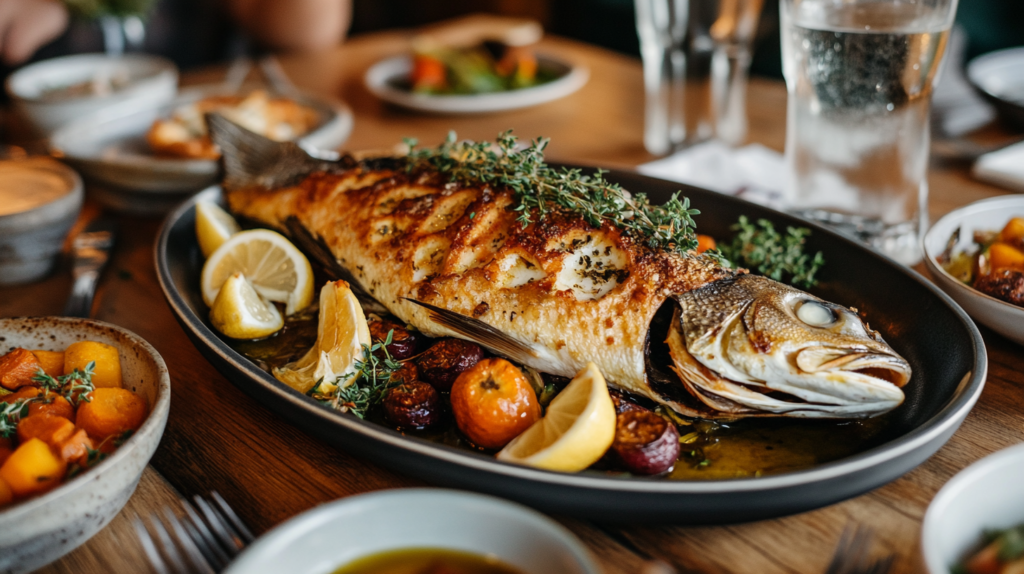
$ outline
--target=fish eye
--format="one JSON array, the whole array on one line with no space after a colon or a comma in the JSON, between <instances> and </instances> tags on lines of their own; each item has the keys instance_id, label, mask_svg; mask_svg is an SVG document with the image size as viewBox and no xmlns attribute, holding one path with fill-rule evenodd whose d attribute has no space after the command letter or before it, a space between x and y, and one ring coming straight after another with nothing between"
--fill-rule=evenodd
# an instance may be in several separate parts
<instances>
[{"instance_id":1,"label":"fish eye","mask_svg":"<svg viewBox=\"0 0 1024 574\"><path fill-rule=\"evenodd\" d=\"M834 311L828 307L816 301L810 300L806 300L800 304L796 310L796 314L799 319L810 326L819 327L823 327L836 323L837 317Z\"/></svg>"}]
</instances>

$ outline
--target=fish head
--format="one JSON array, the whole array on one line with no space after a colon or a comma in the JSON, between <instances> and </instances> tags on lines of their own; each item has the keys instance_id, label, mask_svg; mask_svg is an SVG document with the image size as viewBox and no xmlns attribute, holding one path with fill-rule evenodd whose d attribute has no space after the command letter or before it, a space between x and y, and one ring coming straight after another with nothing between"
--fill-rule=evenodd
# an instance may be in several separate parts
<instances>
[{"instance_id":1,"label":"fish head","mask_svg":"<svg viewBox=\"0 0 1024 574\"><path fill-rule=\"evenodd\" d=\"M712 392L753 409L796 416L869 416L890 410L902 403L904 396L901 389L911 378L911 367L893 349L852 310L767 278L751 275L738 275L733 278L717 281L677 297L680 307L678 326L685 340L686 351L721 381Z\"/></svg>"}]
</instances>

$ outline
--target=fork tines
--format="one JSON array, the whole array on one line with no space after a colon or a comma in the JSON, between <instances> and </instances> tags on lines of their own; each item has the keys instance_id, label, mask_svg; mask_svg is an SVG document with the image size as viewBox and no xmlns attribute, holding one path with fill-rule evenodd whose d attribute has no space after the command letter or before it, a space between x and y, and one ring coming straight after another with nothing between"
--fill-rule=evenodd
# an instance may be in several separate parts
<instances>
[{"instance_id":1,"label":"fork tines","mask_svg":"<svg viewBox=\"0 0 1024 574\"><path fill-rule=\"evenodd\" d=\"M247 545L253 541L253 535L236 514L218 493L212 491L209 500L197 495L193 499L194 505L182 499L180 509L163 508L162 512L151 515L147 519L135 518L133 524L144 551L157 574L213 574L220 571Z\"/></svg>"},{"instance_id":2,"label":"fork tines","mask_svg":"<svg viewBox=\"0 0 1024 574\"><path fill-rule=\"evenodd\" d=\"M848 524L843 531L831 561L824 574L885 574L889 571L895 556L890 553L874 559L872 551L874 534L870 528L861 526L852 526Z\"/></svg>"}]
</instances>

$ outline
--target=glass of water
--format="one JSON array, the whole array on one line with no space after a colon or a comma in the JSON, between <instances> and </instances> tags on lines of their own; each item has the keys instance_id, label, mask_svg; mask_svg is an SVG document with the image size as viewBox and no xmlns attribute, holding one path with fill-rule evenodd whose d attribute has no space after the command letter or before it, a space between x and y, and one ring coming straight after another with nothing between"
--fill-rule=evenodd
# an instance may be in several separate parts
<instances>
[{"instance_id":1,"label":"glass of water","mask_svg":"<svg viewBox=\"0 0 1024 574\"><path fill-rule=\"evenodd\" d=\"M646 149L653 154L662 155L713 137L734 145L745 140L747 128L745 97L747 76L751 57L751 46L764 0L635 0L636 20L643 64L646 99L644 141Z\"/></svg>"},{"instance_id":2,"label":"glass of water","mask_svg":"<svg viewBox=\"0 0 1024 574\"><path fill-rule=\"evenodd\" d=\"M783 65L788 91L786 155L791 177L788 201L803 216L828 223L867 242L905 264L913 264L920 260L918 236L926 228L930 97L955 14L957 0L780 0Z\"/></svg>"}]
</instances>

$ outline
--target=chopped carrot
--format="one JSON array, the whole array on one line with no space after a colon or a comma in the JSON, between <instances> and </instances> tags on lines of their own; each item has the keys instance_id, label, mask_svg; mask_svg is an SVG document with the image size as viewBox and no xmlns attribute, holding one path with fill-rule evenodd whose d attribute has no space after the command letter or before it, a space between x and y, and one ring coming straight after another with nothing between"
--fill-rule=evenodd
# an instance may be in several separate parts
<instances>
[{"instance_id":1,"label":"chopped carrot","mask_svg":"<svg viewBox=\"0 0 1024 574\"><path fill-rule=\"evenodd\" d=\"M40 414L47 414L66 418L74 423L75 417L75 410L71 403L60 394L50 391L46 391L43 399L29 404L28 416Z\"/></svg>"},{"instance_id":2,"label":"chopped carrot","mask_svg":"<svg viewBox=\"0 0 1024 574\"><path fill-rule=\"evenodd\" d=\"M710 236L706 235L698 234L697 237L698 242L697 251L698 253L702 253L708 250L716 248L716 242L714 238Z\"/></svg>"},{"instance_id":3,"label":"chopped carrot","mask_svg":"<svg viewBox=\"0 0 1024 574\"><path fill-rule=\"evenodd\" d=\"M990 246L989 251L989 265L993 272L1003 269L1014 269L1024 271L1024 253L1009 244L997 242Z\"/></svg>"},{"instance_id":4,"label":"chopped carrot","mask_svg":"<svg viewBox=\"0 0 1024 574\"><path fill-rule=\"evenodd\" d=\"M95 362L92 382L95 387L121 387L121 369L118 350L112 346L93 341L80 341L68 346L65 351L64 374L69 374L78 369L84 371L90 362Z\"/></svg>"},{"instance_id":5,"label":"chopped carrot","mask_svg":"<svg viewBox=\"0 0 1024 574\"><path fill-rule=\"evenodd\" d=\"M0 358L0 385L9 390L15 390L21 387L35 384L32 379L42 367L33 353L21 348L16 348Z\"/></svg>"},{"instance_id":6,"label":"chopped carrot","mask_svg":"<svg viewBox=\"0 0 1024 574\"><path fill-rule=\"evenodd\" d=\"M63 351L32 350L33 356L34 354L44 372L54 378L64 374L64 364L65 360Z\"/></svg>"},{"instance_id":7,"label":"chopped carrot","mask_svg":"<svg viewBox=\"0 0 1024 574\"><path fill-rule=\"evenodd\" d=\"M26 417L19 422L17 426L18 439L22 444L34 438L41 440L55 449L75 432L75 425L67 418L45 414L39 414Z\"/></svg>"},{"instance_id":8,"label":"chopped carrot","mask_svg":"<svg viewBox=\"0 0 1024 574\"><path fill-rule=\"evenodd\" d=\"M81 403L78 409L76 421L79 427L85 429L92 439L101 440L123 433L128 430L138 430L148 414L148 407L145 398L127 389L115 388L98 388L89 394L89 402Z\"/></svg>"},{"instance_id":9,"label":"chopped carrot","mask_svg":"<svg viewBox=\"0 0 1024 574\"><path fill-rule=\"evenodd\" d=\"M965 565L966 569L969 574L999 574L1002 566L998 556L1001 544L999 540L995 540L972 557Z\"/></svg>"},{"instance_id":10,"label":"chopped carrot","mask_svg":"<svg viewBox=\"0 0 1024 574\"><path fill-rule=\"evenodd\" d=\"M1010 244L1020 249L1024 249L1024 218L1020 217L1014 217L1003 228L1000 233L1000 241Z\"/></svg>"},{"instance_id":11,"label":"chopped carrot","mask_svg":"<svg viewBox=\"0 0 1024 574\"><path fill-rule=\"evenodd\" d=\"M38 439L33 438L21 444L0 467L0 476L10 487L15 497L19 498L43 492L58 485L66 471L67 464L52 451L46 443Z\"/></svg>"},{"instance_id":12,"label":"chopped carrot","mask_svg":"<svg viewBox=\"0 0 1024 574\"><path fill-rule=\"evenodd\" d=\"M12 490L10 486L4 479L0 478L0 508L11 503L13 501L14 495ZM0 465L2 465L1 461Z\"/></svg>"},{"instance_id":13,"label":"chopped carrot","mask_svg":"<svg viewBox=\"0 0 1024 574\"><path fill-rule=\"evenodd\" d=\"M28 386L20 388L16 391L1 398L0 401L7 403L12 403L19 399L31 399L37 397L42 392L40 388L32 386Z\"/></svg>"},{"instance_id":14,"label":"chopped carrot","mask_svg":"<svg viewBox=\"0 0 1024 574\"><path fill-rule=\"evenodd\" d=\"M413 68L410 76L414 90L435 89L443 88L447 81L447 74L445 66L443 62L435 57L422 54L415 54L413 60Z\"/></svg>"},{"instance_id":15,"label":"chopped carrot","mask_svg":"<svg viewBox=\"0 0 1024 574\"><path fill-rule=\"evenodd\" d=\"M58 454L68 463L75 463L83 466L87 464L88 451L95 448L94 442L88 436L84 429L79 429L58 445Z\"/></svg>"}]
</instances>

